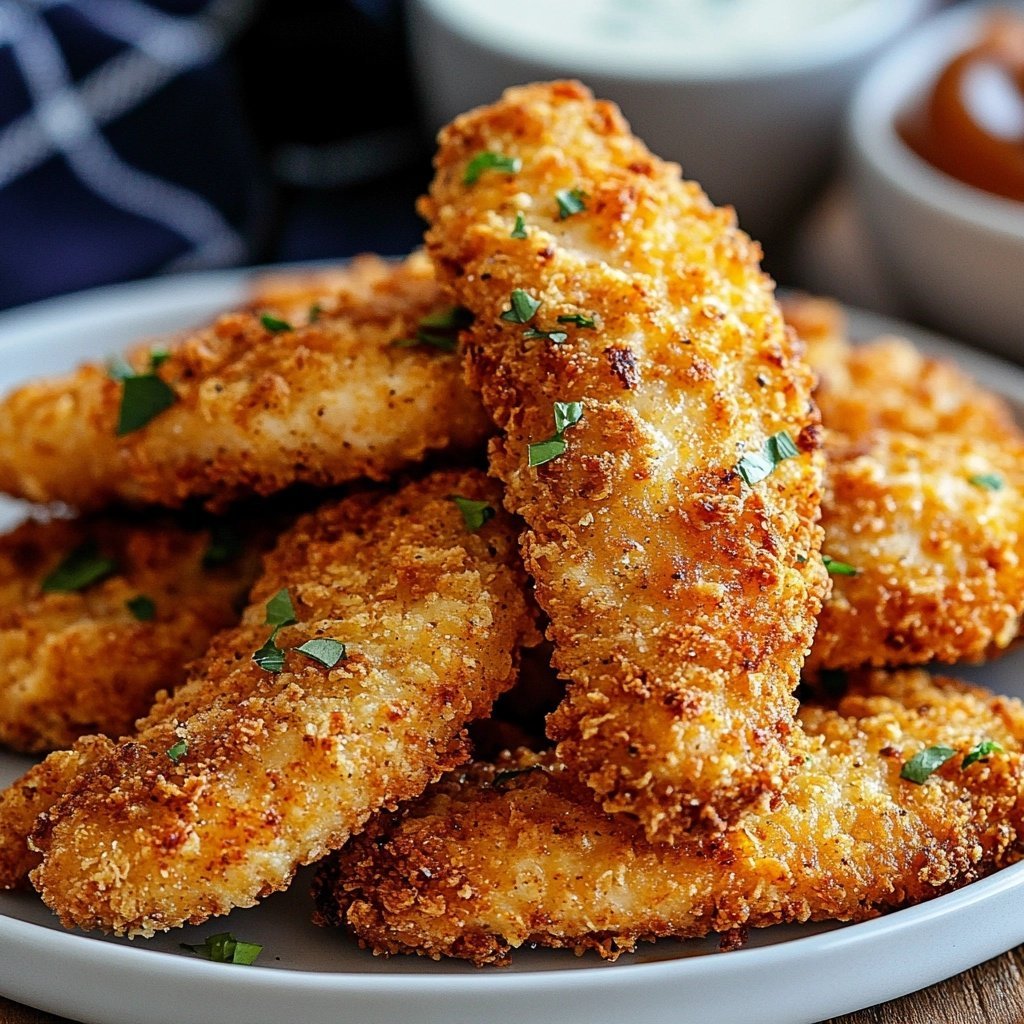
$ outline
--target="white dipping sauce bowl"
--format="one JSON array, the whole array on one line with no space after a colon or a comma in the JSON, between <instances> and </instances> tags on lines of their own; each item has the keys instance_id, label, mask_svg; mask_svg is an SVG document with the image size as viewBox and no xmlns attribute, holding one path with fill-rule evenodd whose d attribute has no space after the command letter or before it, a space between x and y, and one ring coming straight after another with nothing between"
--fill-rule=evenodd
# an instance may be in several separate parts
<instances>
[{"instance_id":1,"label":"white dipping sauce bowl","mask_svg":"<svg viewBox=\"0 0 1024 1024\"><path fill-rule=\"evenodd\" d=\"M824 175L837 148L844 110L855 82L877 54L932 7L932 0L865 0L804 35L798 33L782 47L737 54L672 53L663 44L647 59L615 53L614 46L588 46L584 35L551 32L542 40L532 33L527 46L519 34L496 30L493 20L481 12L491 5L515 0L409 0L410 42L427 129L434 131L461 112L496 99L508 85L567 77L581 78L598 96L618 102L633 128L655 154L681 163L686 177L699 181L715 202L735 206L742 226L757 239L771 239L790 227L795 212Z\"/></svg>"},{"instance_id":2,"label":"white dipping sauce bowl","mask_svg":"<svg viewBox=\"0 0 1024 1024\"><path fill-rule=\"evenodd\" d=\"M947 62L973 42L986 13L998 8L1017 10L1024 16L1024 4L1004 1L998 4L955 9L935 18L885 55L867 75L854 95L848 122L849 146L855 201L880 261L913 316L943 331L980 344L1021 361L1024 356L1024 203L993 195L949 177L918 157L896 133L896 119L929 89Z\"/></svg>"}]
</instances>

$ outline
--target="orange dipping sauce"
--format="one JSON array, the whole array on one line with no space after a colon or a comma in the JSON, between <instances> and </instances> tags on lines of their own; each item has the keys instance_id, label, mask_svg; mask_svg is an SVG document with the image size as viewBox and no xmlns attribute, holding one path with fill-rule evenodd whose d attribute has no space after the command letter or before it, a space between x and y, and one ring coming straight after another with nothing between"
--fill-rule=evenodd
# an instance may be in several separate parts
<instances>
[{"instance_id":1,"label":"orange dipping sauce","mask_svg":"<svg viewBox=\"0 0 1024 1024\"><path fill-rule=\"evenodd\" d=\"M897 121L897 130L906 144L931 165L969 185L1006 198L1024 201L1024 20L1009 12L994 14L985 25L979 42L957 55L943 70L926 97Z\"/></svg>"}]
</instances>

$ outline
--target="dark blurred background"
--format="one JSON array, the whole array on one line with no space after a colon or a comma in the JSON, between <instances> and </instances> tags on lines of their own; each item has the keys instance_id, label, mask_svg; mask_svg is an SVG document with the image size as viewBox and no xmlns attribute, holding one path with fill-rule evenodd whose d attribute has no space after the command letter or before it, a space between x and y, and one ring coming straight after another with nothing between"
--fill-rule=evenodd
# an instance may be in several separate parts
<instances>
[{"instance_id":1,"label":"dark blurred background","mask_svg":"<svg viewBox=\"0 0 1024 1024\"><path fill-rule=\"evenodd\" d=\"M402 6L397 0L212 0L74 0L73 4L0 0L0 309L82 288L178 270L346 256L366 249L395 255L413 248L422 230L412 205L429 178L429 142L417 133L414 100L403 40Z\"/></svg>"}]
</instances>

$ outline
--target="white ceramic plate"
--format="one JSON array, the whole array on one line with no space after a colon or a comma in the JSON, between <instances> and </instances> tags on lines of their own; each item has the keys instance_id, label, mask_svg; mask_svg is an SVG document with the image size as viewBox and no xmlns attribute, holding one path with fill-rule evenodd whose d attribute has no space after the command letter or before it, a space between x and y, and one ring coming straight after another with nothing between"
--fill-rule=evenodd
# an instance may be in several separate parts
<instances>
[{"instance_id":1,"label":"white ceramic plate","mask_svg":"<svg viewBox=\"0 0 1024 1024\"><path fill-rule=\"evenodd\" d=\"M256 908L150 940L132 942L65 932L31 894L0 894L0 992L10 998L94 1024L354 1024L468 1024L507 1019L573 1024L687 1022L726 1024L798 1024L815 1021L899 996L957 973L1024 941L1024 868L1024 863L924 905L859 925L775 928L754 933L746 949L719 955L713 942L659 942L612 965L555 951L521 951L510 970L479 970L457 962L436 963L415 958L375 959L345 937L309 925L308 875ZM247 274L229 271L108 288L0 315L0 392L29 377L69 368L85 357L104 357L136 338L190 325L243 296ZM865 314L853 314L853 333L866 338L889 330L904 333L931 350L954 356L972 373L1024 409L1024 371L906 326ZM258 967L211 964L179 949L223 929L265 946ZM1024 651L962 673L1002 691L1024 697ZM31 762L0 753L0 785L15 779ZM17 515L15 503L0 505L0 518Z\"/></svg>"}]
</instances>

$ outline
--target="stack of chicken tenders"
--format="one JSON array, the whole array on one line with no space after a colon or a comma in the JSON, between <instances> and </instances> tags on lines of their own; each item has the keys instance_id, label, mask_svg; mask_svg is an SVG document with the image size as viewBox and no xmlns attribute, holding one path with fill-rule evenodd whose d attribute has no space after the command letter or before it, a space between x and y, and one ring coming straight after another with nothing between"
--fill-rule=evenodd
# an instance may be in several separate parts
<instances>
[{"instance_id":1,"label":"stack of chicken tenders","mask_svg":"<svg viewBox=\"0 0 1024 1024\"><path fill-rule=\"evenodd\" d=\"M412 953L503 965L521 945L566 947L612 959L644 940L720 935L723 948L741 946L749 928L813 920L859 921L964 886L1024 855L1024 704L923 670L926 663L985 660L1016 641L1024 608L1024 437L1002 400L896 337L852 346L835 304L797 296L780 308L755 244L675 166L650 154L615 109L572 81L520 86L441 131L434 182L421 202L426 247L401 262L363 256L342 269L262 280L249 305L189 334L17 390L0 404L0 490L78 514L35 518L0 540L0 742L23 753L50 753L0 795L0 887L32 886L67 927L142 937L253 905L316 861L315 920L352 932L376 954Z\"/></svg>"}]
</instances>

